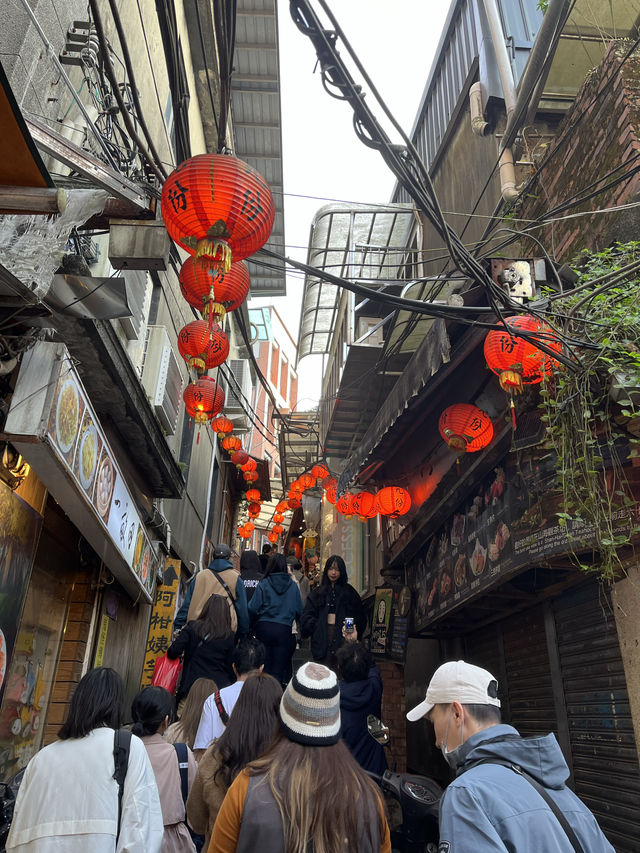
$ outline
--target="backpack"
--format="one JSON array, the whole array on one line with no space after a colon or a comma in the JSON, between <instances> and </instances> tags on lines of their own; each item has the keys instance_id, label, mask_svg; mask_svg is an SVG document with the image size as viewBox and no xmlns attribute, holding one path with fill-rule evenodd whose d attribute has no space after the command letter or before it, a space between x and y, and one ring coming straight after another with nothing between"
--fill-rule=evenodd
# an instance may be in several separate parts
<instances>
[{"instance_id":1,"label":"backpack","mask_svg":"<svg viewBox=\"0 0 640 853\"><path fill-rule=\"evenodd\" d=\"M118 782L118 817L116 843L120 833L124 784L128 767L131 739L132 735L131 732L125 729L119 729L114 732L114 745L113 749L114 763L114 771L113 778Z\"/></svg>"},{"instance_id":2,"label":"backpack","mask_svg":"<svg viewBox=\"0 0 640 853\"><path fill-rule=\"evenodd\" d=\"M181 790L184 806L185 804L185 823L195 846L197 853L200 853L204 845L205 836L195 833L190 827L186 818L186 806L188 795L188 756L187 745L184 743L175 743L173 745L177 755L181 784Z\"/></svg>"}]
</instances>

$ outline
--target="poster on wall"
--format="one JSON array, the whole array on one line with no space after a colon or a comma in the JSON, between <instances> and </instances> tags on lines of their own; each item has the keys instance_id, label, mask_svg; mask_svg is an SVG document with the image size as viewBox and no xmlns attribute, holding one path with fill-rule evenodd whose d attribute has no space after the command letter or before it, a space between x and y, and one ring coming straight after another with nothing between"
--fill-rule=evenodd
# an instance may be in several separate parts
<instances>
[{"instance_id":1,"label":"poster on wall","mask_svg":"<svg viewBox=\"0 0 640 853\"><path fill-rule=\"evenodd\" d=\"M404 663L406 655L412 599L412 592L409 586L394 586L393 593L392 613L387 642L387 657L400 663Z\"/></svg>"},{"instance_id":2,"label":"poster on wall","mask_svg":"<svg viewBox=\"0 0 640 853\"><path fill-rule=\"evenodd\" d=\"M5 679L9 669L17 637L19 621L27 591L34 557L39 538L43 520L41 515L28 504L12 492L4 483L0 482L0 570L0 702L4 693Z\"/></svg>"},{"instance_id":3,"label":"poster on wall","mask_svg":"<svg viewBox=\"0 0 640 853\"><path fill-rule=\"evenodd\" d=\"M584 522L569 520L565 525L557 514L561 509L561 496L553 490L556 483L556 462L551 457L531 463L525 470L507 472L504 467L498 467L470 498L431 539L406 570L414 601L415 629L419 631L455 608L522 569L544 563L548 558L569 553L573 549L586 549L595 544L595 531ZM637 521L639 506L635 505L617 513L615 520L615 533L627 533Z\"/></svg>"},{"instance_id":4,"label":"poster on wall","mask_svg":"<svg viewBox=\"0 0 640 853\"><path fill-rule=\"evenodd\" d=\"M163 575L163 584L157 588L155 601L151 615L145 653L141 683L141 687L151 684L156 659L166 652L171 642L174 618L176 609L178 590L180 581L181 561L178 559L166 558Z\"/></svg>"},{"instance_id":5,"label":"poster on wall","mask_svg":"<svg viewBox=\"0 0 640 853\"><path fill-rule=\"evenodd\" d=\"M393 587L377 587L373 615L371 638L371 650L373 654L384 655L387 649L387 640L391 616L393 596Z\"/></svg>"}]
</instances>

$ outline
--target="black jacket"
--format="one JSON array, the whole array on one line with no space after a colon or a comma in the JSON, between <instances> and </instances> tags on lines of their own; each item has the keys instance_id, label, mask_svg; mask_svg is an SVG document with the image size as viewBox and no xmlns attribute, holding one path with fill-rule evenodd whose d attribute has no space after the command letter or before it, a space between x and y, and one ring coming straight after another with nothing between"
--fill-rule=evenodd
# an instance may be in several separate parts
<instances>
[{"instance_id":1,"label":"black jacket","mask_svg":"<svg viewBox=\"0 0 640 853\"><path fill-rule=\"evenodd\" d=\"M367 717L371 714L379 718L381 714L382 682L380 672L374 664L370 669L367 679L353 682L339 681L342 737L354 757L363 769L381 775L387 768L387 764L384 749L369 733L367 727Z\"/></svg>"},{"instance_id":2,"label":"black jacket","mask_svg":"<svg viewBox=\"0 0 640 853\"><path fill-rule=\"evenodd\" d=\"M311 636L311 650L314 660L319 661L325 660L328 654L334 654L343 641L342 632L343 621L347 617L354 617L358 638L362 637L366 624L362 603L359 595L350 584L336 584L336 625L332 643L330 649L328 641L329 585L321 585L310 592L305 605L300 622L301 637Z\"/></svg>"},{"instance_id":3,"label":"black jacket","mask_svg":"<svg viewBox=\"0 0 640 853\"><path fill-rule=\"evenodd\" d=\"M173 642L167 651L167 655L170 659L174 659L184 652L184 658L182 674L177 692L177 699L187 695L193 683L199 678L208 678L214 680L218 689L228 686L236 680L232 667L232 655L235 643L234 635L230 634L225 638L202 642L194 628L195 622L190 620L185 626Z\"/></svg>"},{"instance_id":4,"label":"black jacket","mask_svg":"<svg viewBox=\"0 0 640 853\"><path fill-rule=\"evenodd\" d=\"M241 570L240 578L245 587L247 603L249 603L260 581L264 578L264 573L250 568Z\"/></svg>"}]
</instances>

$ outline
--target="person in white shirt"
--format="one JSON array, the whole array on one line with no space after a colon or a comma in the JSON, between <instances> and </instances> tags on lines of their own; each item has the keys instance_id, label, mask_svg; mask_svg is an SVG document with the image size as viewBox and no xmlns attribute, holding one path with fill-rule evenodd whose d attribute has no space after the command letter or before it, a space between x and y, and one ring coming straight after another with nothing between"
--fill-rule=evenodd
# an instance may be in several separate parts
<instances>
[{"instance_id":1,"label":"person in white shirt","mask_svg":"<svg viewBox=\"0 0 640 853\"><path fill-rule=\"evenodd\" d=\"M124 703L124 686L120 677L113 669L101 667L89 671L78 684L70 704L67 719L58 733L59 740L45 747L30 760L19 789L6 847L7 853L87 853L158 853L162 844L164 828L158 791L152 768L142 741L132 734L123 793L120 829L118 834L118 784L114 777L114 733L120 726Z\"/></svg>"},{"instance_id":2,"label":"person in white shirt","mask_svg":"<svg viewBox=\"0 0 640 853\"><path fill-rule=\"evenodd\" d=\"M265 656L264 645L258 640L250 637L241 639L234 649L232 666L237 678L236 682L220 690L208 697L204 704L199 726L194 743L194 751L198 759L213 741L220 737L225 730L226 722L231 714L246 679L251 673L263 671Z\"/></svg>"}]
</instances>

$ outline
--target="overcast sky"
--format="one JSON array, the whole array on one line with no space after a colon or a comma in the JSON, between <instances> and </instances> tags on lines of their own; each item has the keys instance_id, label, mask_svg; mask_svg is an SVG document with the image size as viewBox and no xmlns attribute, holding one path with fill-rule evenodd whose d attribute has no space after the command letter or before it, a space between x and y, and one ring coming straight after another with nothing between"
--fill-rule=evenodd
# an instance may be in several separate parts
<instances>
[{"instance_id":1,"label":"overcast sky","mask_svg":"<svg viewBox=\"0 0 640 853\"><path fill-rule=\"evenodd\" d=\"M352 126L353 111L346 103L331 98L322 87L312 41L297 29L290 15L288 0L278 0L285 202L285 231L288 255L305 261L311 222L316 211L330 200L384 203L389 201L395 180L380 156L358 141ZM330 7L371 78L396 118L409 134L452 0L331 0ZM286 298L255 300L251 304L273 303L297 340L302 291L302 278L294 274L288 276ZM299 410L320 396L320 377L316 358L311 356L300 363ZM367 98L377 118L382 121L382 113L372 98ZM319 4L313 0L313 8L320 14ZM346 50L339 48L341 55L347 60ZM356 70L349 65L357 82Z\"/></svg>"}]
</instances>

